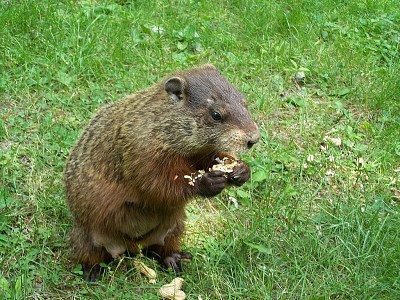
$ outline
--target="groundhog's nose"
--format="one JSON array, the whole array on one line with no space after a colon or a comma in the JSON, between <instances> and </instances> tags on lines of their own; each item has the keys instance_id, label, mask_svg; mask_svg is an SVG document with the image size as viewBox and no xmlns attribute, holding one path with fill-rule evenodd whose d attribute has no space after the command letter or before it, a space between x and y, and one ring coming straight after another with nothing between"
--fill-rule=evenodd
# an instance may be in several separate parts
<instances>
[{"instance_id":1,"label":"groundhog's nose","mask_svg":"<svg viewBox=\"0 0 400 300\"><path fill-rule=\"evenodd\" d=\"M249 149L255 144L259 141L260 137L260 134L258 130L255 131L249 134L249 138L247 144L248 149Z\"/></svg>"}]
</instances>

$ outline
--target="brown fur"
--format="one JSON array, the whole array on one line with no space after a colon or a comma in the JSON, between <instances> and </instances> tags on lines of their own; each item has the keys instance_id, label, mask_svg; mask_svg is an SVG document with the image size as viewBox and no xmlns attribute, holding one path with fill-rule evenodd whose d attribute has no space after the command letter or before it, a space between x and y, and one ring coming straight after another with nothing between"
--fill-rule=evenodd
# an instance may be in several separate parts
<instances>
[{"instance_id":1,"label":"brown fur","mask_svg":"<svg viewBox=\"0 0 400 300\"><path fill-rule=\"evenodd\" d=\"M209 167L216 156L221 157L241 152L257 141L259 137L258 130L246 108L244 97L225 80L213 66L207 65L187 71L175 73L158 84L100 109L90 122L72 151L66 166L65 177L67 201L74 218L74 227L71 233L71 239L75 261L89 267L117 256L126 250L135 252L139 244L143 247L152 247L162 258L180 251L180 238L184 230L184 207L189 199L201 193L201 186L190 186L184 176ZM215 121L210 116L210 111L216 110L224 117L224 122Z\"/></svg>"}]
</instances>

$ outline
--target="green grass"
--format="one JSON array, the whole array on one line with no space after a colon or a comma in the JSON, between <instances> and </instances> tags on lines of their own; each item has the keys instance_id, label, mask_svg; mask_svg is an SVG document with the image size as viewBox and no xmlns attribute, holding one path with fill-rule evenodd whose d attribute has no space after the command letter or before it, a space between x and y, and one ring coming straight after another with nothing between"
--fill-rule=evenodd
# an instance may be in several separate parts
<instances>
[{"instance_id":1,"label":"green grass","mask_svg":"<svg viewBox=\"0 0 400 300\"><path fill-rule=\"evenodd\" d=\"M110 264L107 274L94 286L81 280L79 266L72 266L66 238L72 220L65 203L61 178L66 156L82 129L97 108L124 95L151 85L170 71L209 62L214 63L248 98L250 107L262 131L262 141L243 158L253 167L252 181L239 189L232 189L213 199L193 201L188 208L188 227L184 242L185 248L194 254L194 260L184 268L185 291L190 299L276 299L400 299L400 79L400 14L397 0L375 1L189 1L0 1L0 298L5 299L157 299L158 286L173 279L172 274L162 272L154 262L145 262L158 270L159 280L156 286L151 285L132 268L132 258L123 258ZM292 78L302 70L306 81L297 84ZM230 203L229 197L237 198L239 209Z\"/></svg>"}]
</instances>

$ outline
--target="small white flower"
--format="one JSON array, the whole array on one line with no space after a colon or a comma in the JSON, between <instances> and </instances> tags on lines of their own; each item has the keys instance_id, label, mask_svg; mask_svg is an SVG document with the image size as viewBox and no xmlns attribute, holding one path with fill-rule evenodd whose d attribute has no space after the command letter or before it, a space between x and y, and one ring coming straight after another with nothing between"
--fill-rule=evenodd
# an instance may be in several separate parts
<instances>
[{"instance_id":1,"label":"small white flower","mask_svg":"<svg viewBox=\"0 0 400 300\"><path fill-rule=\"evenodd\" d=\"M330 176L331 177L335 175L334 171L330 170L328 170L325 174L326 176Z\"/></svg>"},{"instance_id":2,"label":"small white flower","mask_svg":"<svg viewBox=\"0 0 400 300\"><path fill-rule=\"evenodd\" d=\"M157 33L161 35L164 34L165 30L163 27L154 25L152 27L151 25L151 30L153 33Z\"/></svg>"}]
</instances>

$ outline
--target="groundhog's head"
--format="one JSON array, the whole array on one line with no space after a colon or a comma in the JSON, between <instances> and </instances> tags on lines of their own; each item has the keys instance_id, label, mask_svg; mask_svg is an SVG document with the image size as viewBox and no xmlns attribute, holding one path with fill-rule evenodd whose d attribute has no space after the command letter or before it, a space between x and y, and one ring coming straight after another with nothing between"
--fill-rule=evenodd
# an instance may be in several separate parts
<instances>
[{"instance_id":1,"label":"groundhog's head","mask_svg":"<svg viewBox=\"0 0 400 300\"><path fill-rule=\"evenodd\" d=\"M216 151L226 151L234 156L250 148L259 140L260 136L258 128L247 109L245 97L226 80L214 66L210 65L205 66L180 73L166 80L165 85L165 89L172 100L181 103L180 107L184 113L191 116L192 124L187 124L190 128L193 144L201 150Z\"/></svg>"}]
</instances>

